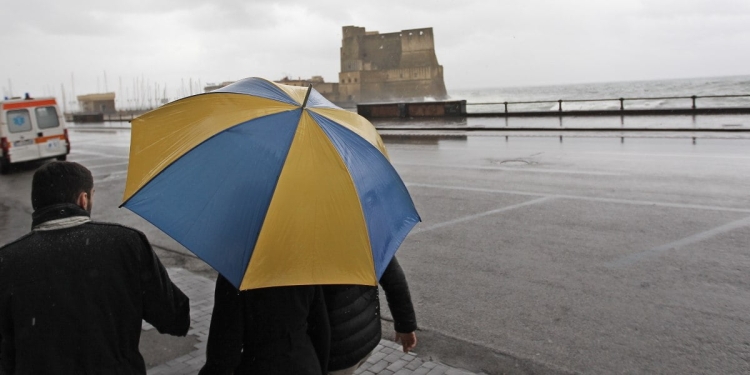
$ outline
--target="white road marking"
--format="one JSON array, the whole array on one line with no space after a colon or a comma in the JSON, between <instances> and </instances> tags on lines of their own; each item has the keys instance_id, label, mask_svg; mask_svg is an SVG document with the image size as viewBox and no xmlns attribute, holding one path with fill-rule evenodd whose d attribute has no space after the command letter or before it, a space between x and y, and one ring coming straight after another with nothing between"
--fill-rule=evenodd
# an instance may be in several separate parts
<instances>
[{"instance_id":1,"label":"white road marking","mask_svg":"<svg viewBox=\"0 0 750 375\"><path fill-rule=\"evenodd\" d=\"M105 182L117 181L118 180L125 179L127 175L127 171L120 171L109 174L97 175L92 176L94 177L94 182L95 184Z\"/></svg>"},{"instance_id":2,"label":"white road marking","mask_svg":"<svg viewBox=\"0 0 750 375\"><path fill-rule=\"evenodd\" d=\"M588 201L636 205L667 207L730 212L750 213L750 208L732 208L728 207L686 204L666 202L634 200L611 198L606 198L560 194L553 194L530 192L507 190L480 188L464 186L445 185L414 183L407 182L407 186L431 188L451 190L472 191L493 193L535 196L562 198Z\"/></svg>"},{"instance_id":3,"label":"white road marking","mask_svg":"<svg viewBox=\"0 0 750 375\"><path fill-rule=\"evenodd\" d=\"M116 155L108 154L100 152L90 151L76 150L72 152L71 151L71 155L89 155L110 158L129 159L129 155Z\"/></svg>"},{"instance_id":4,"label":"white road marking","mask_svg":"<svg viewBox=\"0 0 750 375\"><path fill-rule=\"evenodd\" d=\"M439 164L421 163L411 163L395 162L394 165L401 166L431 167L440 168L468 169L479 170L494 170L527 173L542 173L565 174L593 175L604 176L622 176L627 174L608 172L584 171L576 170L554 169L513 168L507 167L484 166L464 165Z\"/></svg>"},{"instance_id":5,"label":"white road marking","mask_svg":"<svg viewBox=\"0 0 750 375\"><path fill-rule=\"evenodd\" d=\"M656 256L667 250L674 249L679 249L685 246L689 245L709 239L732 230L750 225L750 217L738 220L683 238L679 240L636 253L628 255L607 263L606 266L612 268L621 268L626 267L648 258Z\"/></svg>"},{"instance_id":6,"label":"white road marking","mask_svg":"<svg viewBox=\"0 0 750 375\"><path fill-rule=\"evenodd\" d=\"M539 198L513 205L476 214L466 216L433 225L419 228L411 232L411 234L416 234L426 232L452 225L499 213L502 212L511 210L522 207L536 204L553 199L555 196L547 196L545 197Z\"/></svg>"},{"instance_id":7,"label":"white road marking","mask_svg":"<svg viewBox=\"0 0 750 375\"><path fill-rule=\"evenodd\" d=\"M106 167L121 166L130 164L127 162L123 162L125 163L115 163L100 165L91 166L87 166L87 168L91 170L91 169L104 168Z\"/></svg>"}]
</instances>

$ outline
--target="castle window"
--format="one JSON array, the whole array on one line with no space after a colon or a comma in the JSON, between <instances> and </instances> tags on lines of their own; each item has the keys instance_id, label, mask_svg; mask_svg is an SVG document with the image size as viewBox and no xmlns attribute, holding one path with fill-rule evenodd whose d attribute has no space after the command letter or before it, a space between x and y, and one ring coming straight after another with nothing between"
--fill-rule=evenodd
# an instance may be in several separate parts
<instances>
[{"instance_id":1,"label":"castle window","mask_svg":"<svg viewBox=\"0 0 750 375\"><path fill-rule=\"evenodd\" d=\"M403 78L403 73L399 73L399 78Z\"/></svg>"},{"instance_id":2,"label":"castle window","mask_svg":"<svg viewBox=\"0 0 750 375\"><path fill-rule=\"evenodd\" d=\"M356 78L354 78L354 82L357 83L358 79Z\"/></svg>"},{"instance_id":3,"label":"castle window","mask_svg":"<svg viewBox=\"0 0 750 375\"><path fill-rule=\"evenodd\" d=\"M420 30L419 35L423 35L424 33L425 32L421 31Z\"/></svg>"},{"instance_id":4,"label":"castle window","mask_svg":"<svg viewBox=\"0 0 750 375\"><path fill-rule=\"evenodd\" d=\"M414 34L411 32L409 32L409 36L412 36Z\"/></svg>"}]
</instances>

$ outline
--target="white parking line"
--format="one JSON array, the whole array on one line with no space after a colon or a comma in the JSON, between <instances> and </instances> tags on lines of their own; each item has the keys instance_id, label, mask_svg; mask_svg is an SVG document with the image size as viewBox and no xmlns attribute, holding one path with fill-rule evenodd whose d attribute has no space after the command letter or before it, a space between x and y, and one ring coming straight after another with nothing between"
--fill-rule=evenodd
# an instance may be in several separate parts
<instances>
[{"instance_id":1,"label":"white parking line","mask_svg":"<svg viewBox=\"0 0 750 375\"><path fill-rule=\"evenodd\" d=\"M102 157L111 158L125 159L129 159L129 155L115 155L98 152L92 151L74 150L76 151L71 152L71 155L75 156L76 155L89 155Z\"/></svg>"},{"instance_id":2,"label":"white parking line","mask_svg":"<svg viewBox=\"0 0 750 375\"><path fill-rule=\"evenodd\" d=\"M693 244L716 236L728 232L732 230L750 225L750 216L746 218L734 221L712 229L669 243L636 253L628 255L605 264L608 268L621 268L629 266L640 261L660 254L665 251L672 249L679 249L685 246Z\"/></svg>"},{"instance_id":3,"label":"white parking line","mask_svg":"<svg viewBox=\"0 0 750 375\"><path fill-rule=\"evenodd\" d=\"M497 167L493 166L458 165L444 164L416 163L407 163L397 162L393 165L402 166L431 167L440 168L468 169L477 170L492 170L516 172L527 173L542 173L565 174L591 175L606 176L622 176L627 174L608 172L586 171L558 169L544 169L522 168Z\"/></svg>"},{"instance_id":4,"label":"white parking line","mask_svg":"<svg viewBox=\"0 0 750 375\"><path fill-rule=\"evenodd\" d=\"M110 174L98 175L94 175L94 183L96 184L106 182L116 181L118 180L125 179L127 175L127 171L118 171L120 172L115 172Z\"/></svg>"},{"instance_id":5,"label":"white parking line","mask_svg":"<svg viewBox=\"0 0 750 375\"><path fill-rule=\"evenodd\" d=\"M750 208L732 208L728 207L686 204L666 202L649 201L594 197L559 194L553 194L530 192L507 190L480 188L464 186L444 185L415 183L407 182L406 185L409 186L451 190L470 191L494 193L533 196L550 196L558 198L562 198L588 201L636 205L682 208L704 210L708 210L728 212L733 212L750 213Z\"/></svg>"},{"instance_id":6,"label":"white parking line","mask_svg":"<svg viewBox=\"0 0 750 375\"><path fill-rule=\"evenodd\" d=\"M472 215L470 215L425 227L419 228L411 232L412 234L416 234L425 232L468 221L502 212L507 211L526 206L544 202L556 198L553 196L547 196L545 197L539 198L513 205L480 213Z\"/></svg>"},{"instance_id":7,"label":"white parking line","mask_svg":"<svg viewBox=\"0 0 750 375\"><path fill-rule=\"evenodd\" d=\"M658 153L645 153L623 152L616 153L614 152L578 152L574 154L594 155L602 155L621 156L629 158L638 157L664 157L684 159L685 158L696 158L719 159L729 159L733 160L740 159L750 159L750 156L744 156L728 154L722 154L710 155L703 154L699 155L693 154L680 154Z\"/></svg>"},{"instance_id":8,"label":"white parking line","mask_svg":"<svg viewBox=\"0 0 750 375\"><path fill-rule=\"evenodd\" d=\"M100 165L90 166L86 166L87 168L91 170L91 169L104 168L106 167L121 166L130 164L127 162L123 162L125 163L115 163Z\"/></svg>"}]
</instances>

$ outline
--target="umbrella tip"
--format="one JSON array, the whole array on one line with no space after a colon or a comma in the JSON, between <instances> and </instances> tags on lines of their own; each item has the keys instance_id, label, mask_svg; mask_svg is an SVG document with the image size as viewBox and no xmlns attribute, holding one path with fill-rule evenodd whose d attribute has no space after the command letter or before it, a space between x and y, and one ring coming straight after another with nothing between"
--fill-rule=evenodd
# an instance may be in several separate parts
<instances>
[{"instance_id":1,"label":"umbrella tip","mask_svg":"<svg viewBox=\"0 0 750 375\"><path fill-rule=\"evenodd\" d=\"M302 108L306 108L305 107L308 101L310 94L312 90L312 84L309 84L308 87L308 89L305 96L304 100L302 104Z\"/></svg>"}]
</instances>

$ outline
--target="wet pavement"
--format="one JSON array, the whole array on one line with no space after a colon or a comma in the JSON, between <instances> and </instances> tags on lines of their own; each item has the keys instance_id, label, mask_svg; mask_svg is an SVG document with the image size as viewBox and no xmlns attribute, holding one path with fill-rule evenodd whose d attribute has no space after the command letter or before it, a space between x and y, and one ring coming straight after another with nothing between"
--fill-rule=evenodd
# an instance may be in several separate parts
<instances>
[{"instance_id":1,"label":"wet pavement","mask_svg":"<svg viewBox=\"0 0 750 375\"><path fill-rule=\"evenodd\" d=\"M750 114L724 114L722 115L692 115L594 116L532 117L460 117L430 118L422 119L418 118L398 119L373 119L373 124L378 127L395 128L399 127L422 128L452 128L456 129L467 128L471 129L484 128L501 129L506 128L531 129L563 129L570 128L599 129L604 128L631 131L635 129L689 129L731 130L735 131L739 130L750 131Z\"/></svg>"},{"instance_id":2,"label":"wet pavement","mask_svg":"<svg viewBox=\"0 0 750 375\"><path fill-rule=\"evenodd\" d=\"M454 133L419 137L391 132L399 135L384 137L392 160L407 184L423 220L408 237L397 254L409 281L420 325L418 358L487 374L630 373L698 374L750 372L750 323L746 317L750 307L750 252L750 140L735 135L679 134L656 136L628 133L561 137L557 134ZM211 277L212 271L169 238L129 211L118 208L124 187L130 131L88 132L72 130L73 152L69 158L90 167L95 176L94 219L131 225L146 232L170 267L180 267L202 277ZM0 244L26 233L31 223L28 188L34 165L17 168L12 175L0 177Z\"/></svg>"}]
</instances>

